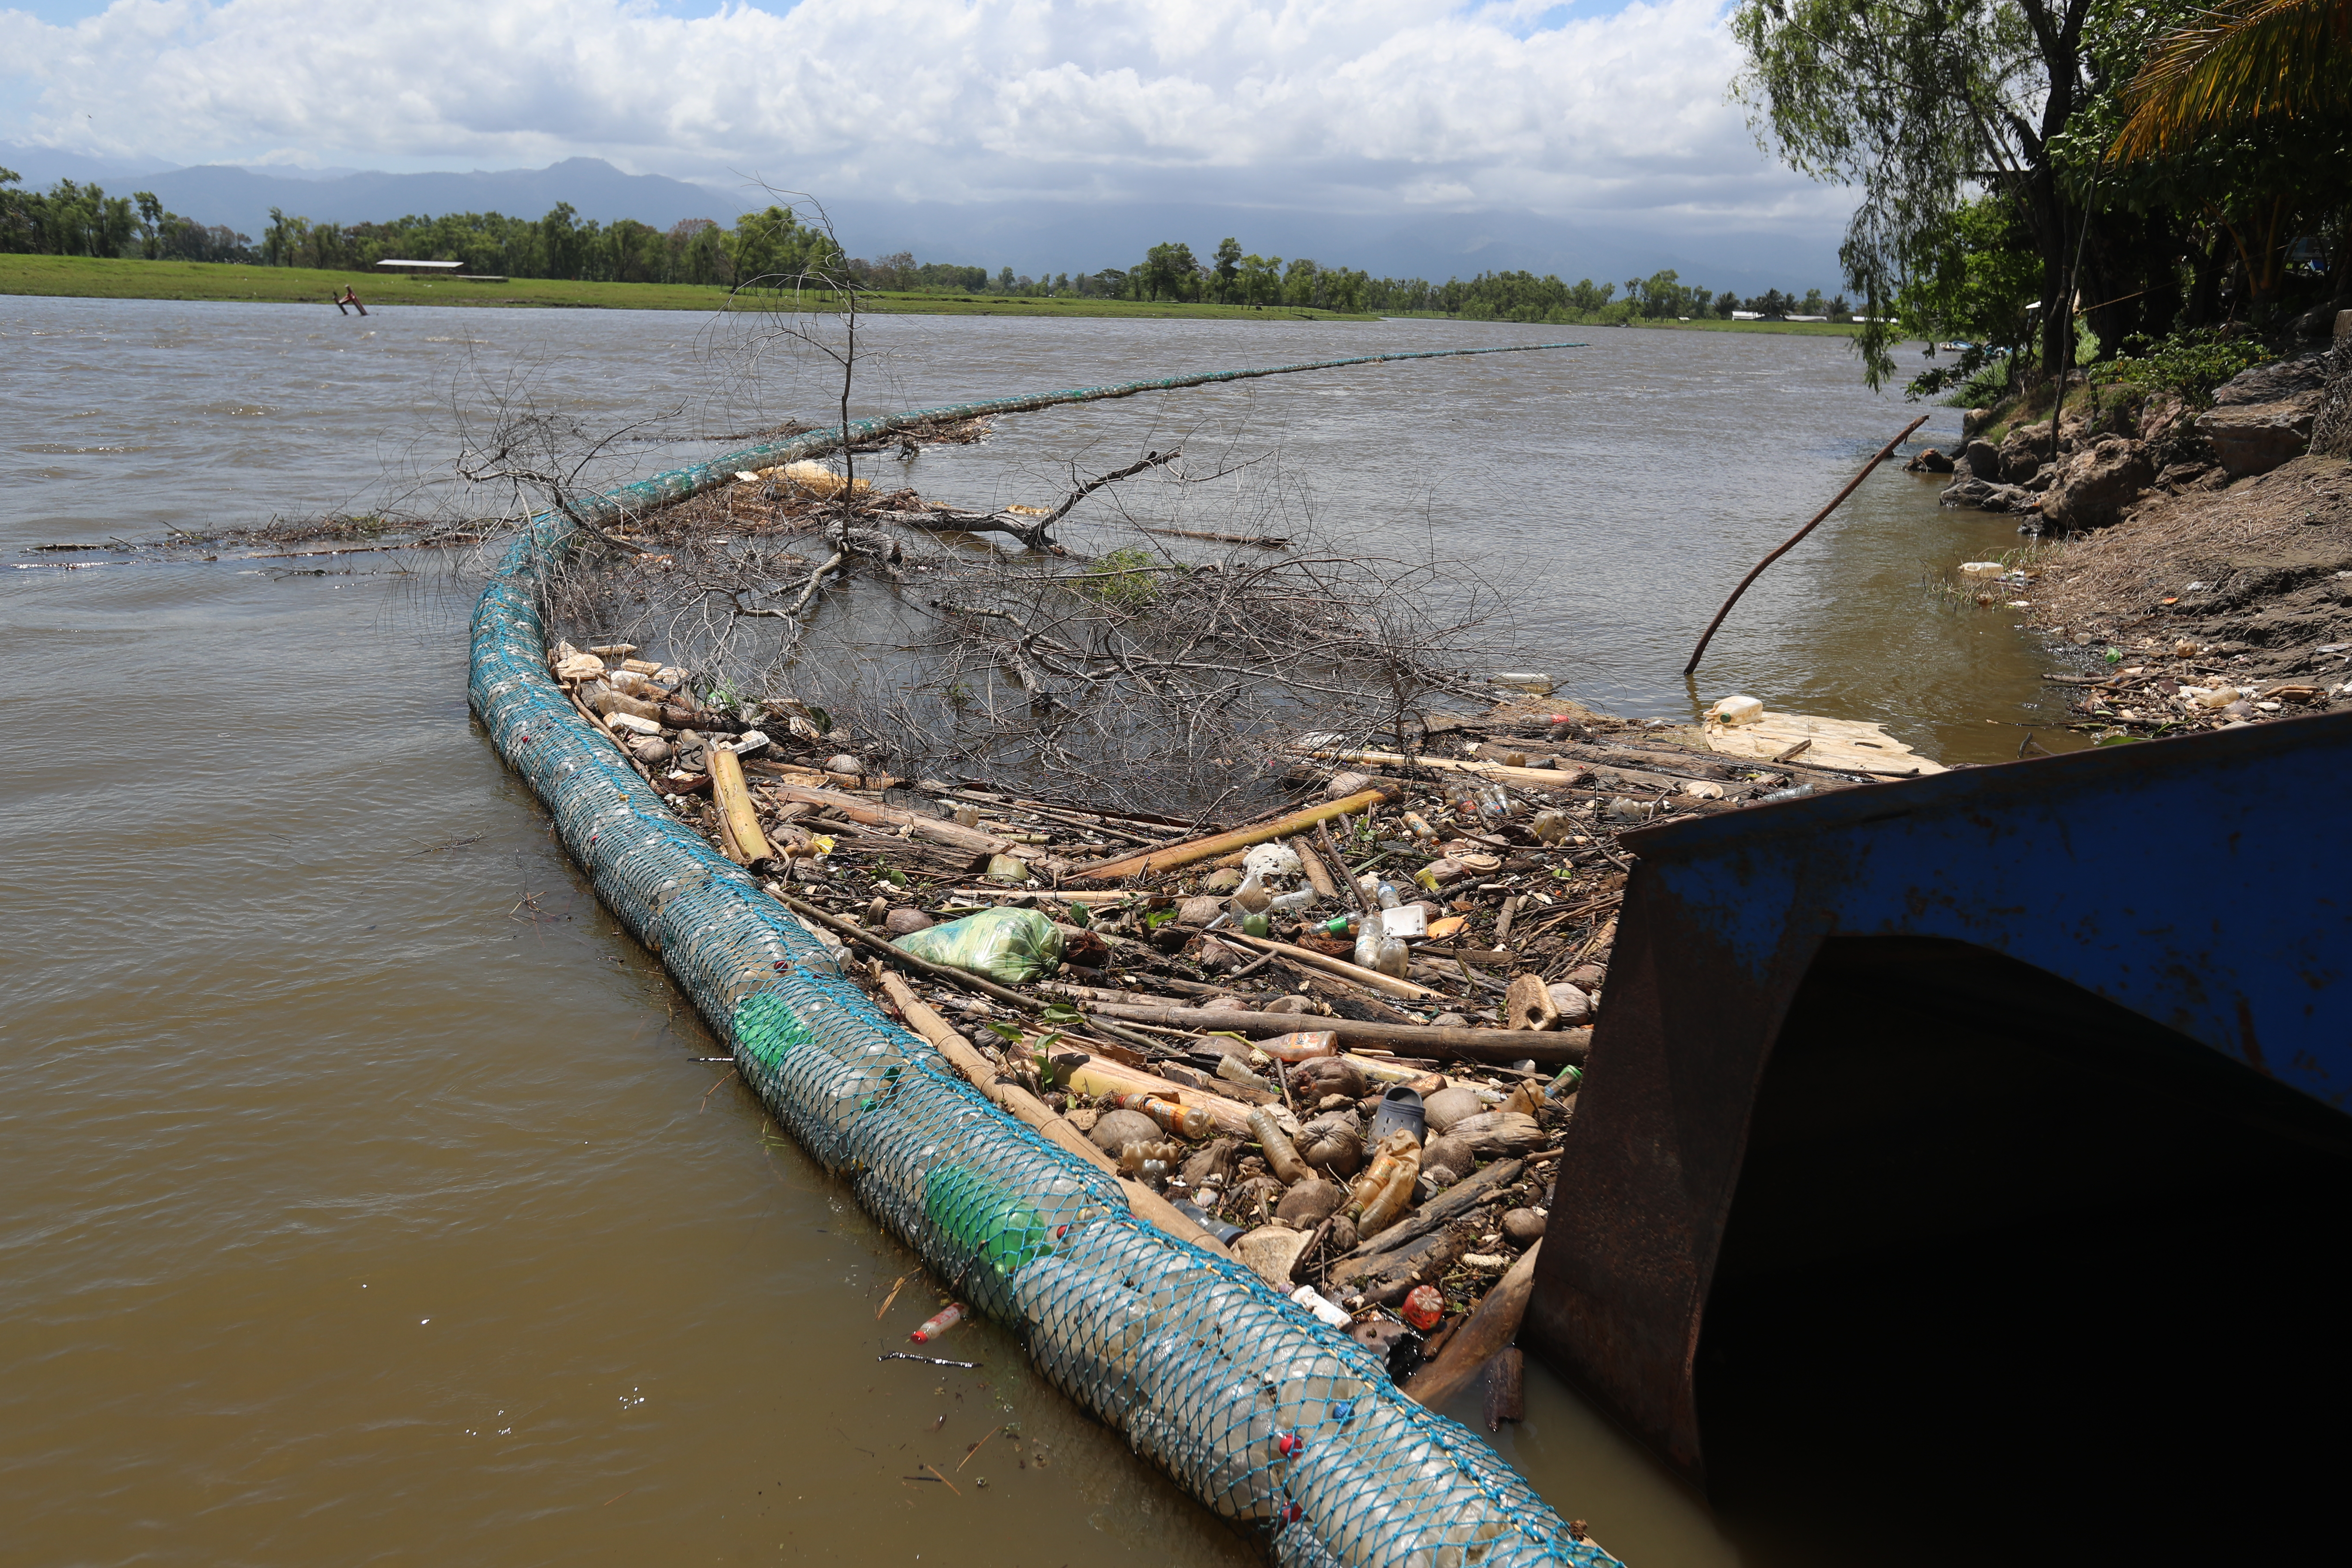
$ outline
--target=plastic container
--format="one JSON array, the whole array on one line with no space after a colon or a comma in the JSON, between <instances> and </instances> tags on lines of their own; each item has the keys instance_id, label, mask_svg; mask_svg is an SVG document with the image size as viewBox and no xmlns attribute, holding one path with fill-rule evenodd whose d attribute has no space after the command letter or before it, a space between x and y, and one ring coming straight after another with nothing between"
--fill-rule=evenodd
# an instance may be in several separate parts
<instances>
[{"instance_id":1,"label":"plastic container","mask_svg":"<svg viewBox=\"0 0 2352 1568\"><path fill-rule=\"evenodd\" d=\"M1256 1107L1248 1113L1248 1124L1264 1152L1266 1163L1273 1173L1287 1184L1309 1179L1315 1174L1299 1155L1294 1144L1264 1107Z\"/></svg>"},{"instance_id":2,"label":"plastic container","mask_svg":"<svg viewBox=\"0 0 2352 1568\"><path fill-rule=\"evenodd\" d=\"M1707 711L1706 717L1727 727L1753 724L1760 721L1765 711L1761 700L1743 695L1733 695L1721 700Z\"/></svg>"},{"instance_id":3,"label":"plastic container","mask_svg":"<svg viewBox=\"0 0 2352 1568\"><path fill-rule=\"evenodd\" d=\"M1427 910L1423 905L1416 903L1412 905L1386 907L1381 911L1382 936L1402 940L1423 939L1427 933Z\"/></svg>"},{"instance_id":4,"label":"plastic container","mask_svg":"<svg viewBox=\"0 0 2352 1568\"><path fill-rule=\"evenodd\" d=\"M1291 1033L1255 1042L1255 1048L1285 1063L1294 1063L1338 1055L1337 1032L1330 1029Z\"/></svg>"},{"instance_id":5,"label":"plastic container","mask_svg":"<svg viewBox=\"0 0 2352 1568\"><path fill-rule=\"evenodd\" d=\"M908 1336L913 1342L927 1343L934 1342L962 1321L965 1310L959 1304L950 1304L916 1328Z\"/></svg>"}]
</instances>

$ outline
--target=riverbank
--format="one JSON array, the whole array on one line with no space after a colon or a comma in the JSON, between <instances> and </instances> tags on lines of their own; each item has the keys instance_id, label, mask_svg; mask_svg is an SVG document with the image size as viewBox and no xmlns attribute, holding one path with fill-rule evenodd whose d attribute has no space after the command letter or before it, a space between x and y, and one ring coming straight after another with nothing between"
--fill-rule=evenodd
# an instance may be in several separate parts
<instances>
[{"instance_id":1,"label":"riverbank","mask_svg":"<svg viewBox=\"0 0 2352 1568\"><path fill-rule=\"evenodd\" d=\"M326 304L348 287L357 289L369 308L393 305L712 311L772 310L773 296L734 296L725 288L709 285L593 282L510 278L493 281L193 262L0 255L0 294L79 298ZM862 310L879 314L1227 320L1371 323L1377 316L1291 307L1259 309L1240 306L1104 300L1074 296L1013 297L879 292L862 297ZM831 309L831 295L808 295L819 309Z\"/></svg>"},{"instance_id":2,"label":"riverbank","mask_svg":"<svg viewBox=\"0 0 2352 1568\"><path fill-rule=\"evenodd\" d=\"M733 298L726 288L710 285L589 282L536 279L470 279L179 261L148 261L76 257L0 255L0 294L76 298L325 304L347 288L360 289L366 304L700 311L771 309L769 297ZM1441 312L1351 313L1290 306L1264 307L1054 296L1009 296L878 292L862 297L862 310L879 314L1353 322L1390 320L1457 320ZM1567 325L1849 337L1859 329L1847 322L1737 321L1714 319L1614 321L1599 314ZM830 294L810 295L821 310L833 308Z\"/></svg>"},{"instance_id":3,"label":"riverbank","mask_svg":"<svg viewBox=\"0 0 2352 1568\"><path fill-rule=\"evenodd\" d=\"M2115 396L2122 388L2099 388L2080 427L2070 416L2056 462L2049 461L2048 418L2004 429L1997 409L1959 461L1954 490L2012 507L2071 532L2026 551L2007 574L1987 563L1970 586L1981 603L2002 603L2084 669L2062 679L2080 692L2071 705L2075 725L2107 740L2150 737L2352 706L2352 442L2345 404L2352 395L2352 348L2327 355L2269 363L2224 384L2202 413L2168 396Z\"/></svg>"}]
</instances>

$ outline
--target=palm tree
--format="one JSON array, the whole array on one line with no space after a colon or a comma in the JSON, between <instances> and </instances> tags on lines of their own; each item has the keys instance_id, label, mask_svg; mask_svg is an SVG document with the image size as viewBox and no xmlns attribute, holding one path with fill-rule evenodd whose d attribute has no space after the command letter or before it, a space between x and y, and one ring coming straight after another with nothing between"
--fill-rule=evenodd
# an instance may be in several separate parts
<instances>
[{"instance_id":1,"label":"palm tree","mask_svg":"<svg viewBox=\"0 0 2352 1568\"><path fill-rule=\"evenodd\" d=\"M2187 152L2201 132L2274 116L2293 119L2352 112L2352 0L2222 0L2192 23L2159 39L2126 95L2131 111L2109 155L2119 160L2160 157Z\"/></svg>"}]
</instances>

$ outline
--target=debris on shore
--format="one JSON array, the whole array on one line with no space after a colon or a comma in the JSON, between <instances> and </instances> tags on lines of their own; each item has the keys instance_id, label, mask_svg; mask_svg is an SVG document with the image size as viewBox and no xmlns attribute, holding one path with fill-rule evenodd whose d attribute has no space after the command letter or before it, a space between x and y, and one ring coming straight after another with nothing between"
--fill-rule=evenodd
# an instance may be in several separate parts
<instances>
[{"instance_id":1,"label":"debris on shore","mask_svg":"<svg viewBox=\"0 0 2352 1568\"><path fill-rule=\"evenodd\" d=\"M1429 716L1421 754L1345 753L1313 734L1293 744L1286 807L1237 826L1188 821L959 779L898 779L878 771L877 747L791 699L718 711L682 670L637 658L635 646L555 647L551 668L583 715L623 750L673 811L759 878L887 1011L942 1050L994 1103L1073 1152L1123 1176L1139 1216L1231 1256L1331 1322L1387 1351L1401 1379L1429 1359L1433 1389L1465 1386L1444 1346L1539 1241L1607 969L1630 859L1617 836L1663 817L1727 811L1778 794L1851 786L1862 777L1793 760L1758 764L1557 700L1514 693L1480 713Z\"/></svg>"}]
</instances>

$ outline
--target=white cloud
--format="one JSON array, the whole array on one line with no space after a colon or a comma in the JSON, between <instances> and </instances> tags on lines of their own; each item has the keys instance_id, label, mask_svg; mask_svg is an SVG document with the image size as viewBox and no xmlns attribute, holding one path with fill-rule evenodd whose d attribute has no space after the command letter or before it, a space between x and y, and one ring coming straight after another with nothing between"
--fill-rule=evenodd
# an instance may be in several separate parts
<instances>
[{"instance_id":1,"label":"white cloud","mask_svg":"<svg viewBox=\"0 0 2352 1568\"><path fill-rule=\"evenodd\" d=\"M780 15L738 4L704 17L676 16L638 0L118 0L100 14L62 27L0 11L0 137L96 153L403 168L525 165L590 154L634 170L713 180L740 174L801 189L946 201L1069 195L1254 204L1335 211L1517 208L1553 216L1591 213L1677 227L1834 227L1844 204L1767 163L1724 91L1738 61L1713 0L1664 0L1547 26L1541 4L1459 6L1429 0L806 0Z\"/></svg>"}]
</instances>

